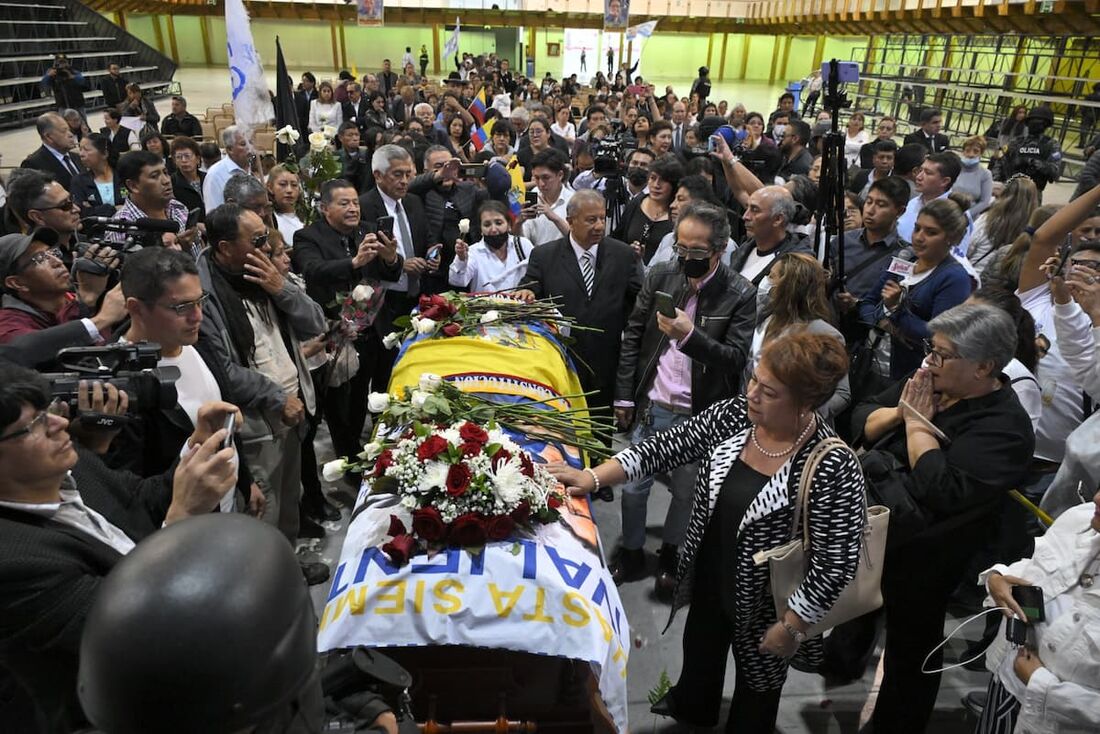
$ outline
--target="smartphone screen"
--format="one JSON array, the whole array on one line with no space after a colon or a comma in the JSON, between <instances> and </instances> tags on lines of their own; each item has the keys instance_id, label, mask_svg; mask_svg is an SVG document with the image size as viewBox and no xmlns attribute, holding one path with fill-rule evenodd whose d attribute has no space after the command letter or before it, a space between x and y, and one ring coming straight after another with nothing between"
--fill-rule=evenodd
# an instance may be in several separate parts
<instances>
[{"instance_id":1,"label":"smartphone screen","mask_svg":"<svg viewBox=\"0 0 1100 734\"><path fill-rule=\"evenodd\" d=\"M675 306L672 296L665 292L655 291L655 300L657 312L668 318L676 318L676 313Z\"/></svg>"},{"instance_id":2,"label":"smartphone screen","mask_svg":"<svg viewBox=\"0 0 1100 734\"><path fill-rule=\"evenodd\" d=\"M202 212L201 208L194 208L189 211L185 226L185 229L190 229L197 225L199 217Z\"/></svg>"},{"instance_id":3,"label":"smartphone screen","mask_svg":"<svg viewBox=\"0 0 1100 734\"><path fill-rule=\"evenodd\" d=\"M426 255L426 259L431 260L439 260L442 248L442 244L437 244L428 249Z\"/></svg>"}]
</instances>

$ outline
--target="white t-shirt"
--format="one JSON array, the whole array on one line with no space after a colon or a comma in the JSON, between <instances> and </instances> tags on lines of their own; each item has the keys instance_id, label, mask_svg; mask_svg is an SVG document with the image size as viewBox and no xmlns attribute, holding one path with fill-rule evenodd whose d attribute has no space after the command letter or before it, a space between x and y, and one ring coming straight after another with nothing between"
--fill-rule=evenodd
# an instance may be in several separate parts
<instances>
[{"instance_id":1,"label":"white t-shirt","mask_svg":"<svg viewBox=\"0 0 1100 734\"><path fill-rule=\"evenodd\" d=\"M1051 344L1048 354L1040 359L1036 372L1042 399L1042 411L1036 432L1035 458L1061 463L1064 456L1066 438L1082 422L1084 409L1082 388L1075 380L1073 372L1059 352L1054 321L1054 307L1049 284L1044 283L1027 291L1016 291L1023 306L1033 317L1036 327L1036 334L1044 336Z\"/></svg>"},{"instance_id":2,"label":"white t-shirt","mask_svg":"<svg viewBox=\"0 0 1100 734\"><path fill-rule=\"evenodd\" d=\"M758 250L754 247L747 257L740 270L740 274L751 282L773 262L778 252L774 251L766 255L760 255Z\"/></svg>"},{"instance_id":3,"label":"white t-shirt","mask_svg":"<svg viewBox=\"0 0 1100 734\"><path fill-rule=\"evenodd\" d=\"M276 213L275 216L277 227L283 239L288 250L293 249L294 241L294 235L298 230L302 229L304 225L295 212L288 213Z\"/></svg>"},{"instance_id":4,"label":"white t-shirt","mask_svg":"<svg viewBox=\"0 0 1100 734\"><path fill-rule=\"evenodd\" d=\"M174 366L180 370L180 378L176 381L177 402L187 415L193 427L197 424L198 412L201 405L207 402L222 400L222 394L214 376L193 346L182 346L180 355L176 357L162 357L158 362L158 367ZM225 512L232 512L234 508L236 488L234 487L223 496L220 502L220 511Z\"/></svg>"},{"instance_id":5,"label":"white t-shirt","mask_svg":"<svg viewBox=\"0 0 1100 734\"><path fill-rule=\"evenodd\" d=\"M1042 411L1042 396L1037 379L1024 364L1014 358L1001 370L1009 378L1011 386L1019 401L1031 420L1033 430L1037 430Z\"/></svg>"}]
</instances>

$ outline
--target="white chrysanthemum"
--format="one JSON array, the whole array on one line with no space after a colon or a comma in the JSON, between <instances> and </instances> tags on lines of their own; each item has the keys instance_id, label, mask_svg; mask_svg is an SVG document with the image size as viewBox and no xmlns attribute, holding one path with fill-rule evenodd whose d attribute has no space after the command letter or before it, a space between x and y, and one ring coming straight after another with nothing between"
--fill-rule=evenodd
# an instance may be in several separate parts
<instances>
[{"instance_id":1,"label":"white chrysanthemum","mask_svg":"<svg viewBox=\"0 0 1100 734\"><path fill-rule=\"evenodd\" d=\"M493 476L493 482L496 493L504 503L510 506L517 504L523 498L526 481L526 477L522 474L520 461L513 459L499 465Z\"/></svg>"},{"instance_id":2,"label":"white chrysanthemum","mask_svg":"<svg viewBox=\"0 0 1100 734\"><path fill-rule=\"evenodd\" d=\"M446 481L449 469L449 465L436 461L429 461L422 467L420 479L418 486L420 492L425 493L434 488L441 488L446 486Z\"/></svg>"}]
</instances>

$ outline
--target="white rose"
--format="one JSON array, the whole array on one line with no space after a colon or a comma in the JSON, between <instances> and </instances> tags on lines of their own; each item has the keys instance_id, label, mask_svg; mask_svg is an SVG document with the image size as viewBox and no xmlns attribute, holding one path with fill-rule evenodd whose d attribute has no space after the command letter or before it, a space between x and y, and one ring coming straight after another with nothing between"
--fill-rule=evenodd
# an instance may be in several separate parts
<instances>
[{"instance_id":1,"label":"white rose","mask_svg":"<svg viewBox=\"0 0 1100 734\"><path fill-rule=\"evenodd\" d=\"M372 286L365 284L360 284L354 288L351 294L353 301L360 303L364 303L370 301L374 293L374 289Z\"/></svg>"},{"instance_id":2,"label":"white rose","mask_svg":"<svg viewBox=\"0 0 1100 734\"><path fill-rule=\"evenodd\" d=\"M368 397L368 408L371 413L381 413L385 411L389 408L391 399L389 393L377 392L371 392Z\"/></svg>"},{"instance_id":3,"label":"white rose","mask_svg":"<svg viewBox=\"0 0 1100 734\"><path fill-rule=\"evenodd\" d=\"M465 235L469 233L470 227L470 221L468 218L464 218L459 221L458 225L459 231L461 235Z\"/></svg>"},{"instance_id":4,"label":"white rose","mask_svg":"<svg viewBox=\"0 0 1100 734\"><path fill-rule=\"evenodd\" d=\"M328 145L328 141L322 132L313 132L308 138L310 149L314 152L319 152L324 150Z\"/></svg>"},{"instance_id":5,"label":"white rose","mask_svg":"<svg viewBox=\"0 0 1100 734\"><path fill-rule=\"evenodd\" d=\"M363 446L363 450L362 455L364 459L369 461L378 457L383 452L383 445L377 441L371 441Z\"/></svg>"},{"instance_id":6,"label":"white rose","mask_svg":"<svg viewBox=\"0 0 1100 734\"><path fill-rule=\"evenodd\" d=\"M339 458L324 464L322 471L323 479L328 482L334 482L342 478L347 471L348 465L345 459Z\"/></svg>"},{"instance_id":7,"label":"white rose","mask_svg":"<svg viewBox=\"0 0 1100 734\"><path fill-rule=\"evenodd\" d=\"M437 325L437 321L426 318L419 318L416 322L415 326L417 333L424 335L432 334L435 330Z\"/></svg>"},{"instance_id":8,"label":"white rose","mask_svg":"<svg viewBox=\"0 0 1100 734\"><path fill-rule=\"evenodd\" d=\"M276 132L276 141L285 145L292 145L298 141L300 137L300 133L296 129L289 125L287 125Z\"/></svg>"},{"instance_id":9,"label":"white rose","mask_svg":"<svg viewBox=\"0 0 1100 734\"><path fill-rule=\"evenodd\" d=\"M426 400L430 397L430 393L420 390L414 390L411 395L410 401L413 407L417 409L423 409Z\"/></svg>"},{"instance_id":10,"label":"white rose","mask_svg":"<svg viewBox=\"0 0 1100 734\"><path fill-rule=\"evenodd\" d=\"M391 332L384 337L383 341L383 345L387 350L392 349L398 346L401 340L401 335L397 332Z\"/></svg>"},{"instance_id":11,"label":"white rose","mask_svg":"<svg viewBox=\"0 0 1100 734\"><path fill-rule=\"evenodd\" d=\"M330 140L334 138L337 133L337 129L333 126L326 124L323 128L322 132L325 137Z\"/></svg>"},{"instance_id":12,"label":"white rose","mask_svg":"<svg viewBox=\"0 0 1100 734\"><path fill-rule=\"evenodd\" d=\"M437 390L442 383L442 378L438 375L431 373L422 373L419 379L419 385L420 389L426 392L433 392Z\"/></svg>"},{"instance_id":13,"label":"white rose","mask_svg":"<svg viewBox=\"0 0 1100 734\"><path fill-rule=\"evenodd\" d=\"M500 316L499 312L496 310L489 310L482 315L480 319L480 323L485 324L491 323L497 321Z\"/></svg>"}]
</instances>

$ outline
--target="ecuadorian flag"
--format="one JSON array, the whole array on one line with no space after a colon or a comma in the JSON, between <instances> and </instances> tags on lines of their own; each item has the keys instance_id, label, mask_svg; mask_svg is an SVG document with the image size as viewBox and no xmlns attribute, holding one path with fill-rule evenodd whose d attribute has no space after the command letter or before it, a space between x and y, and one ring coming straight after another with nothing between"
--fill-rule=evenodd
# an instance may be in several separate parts
<instances>
[{"instance_id":1,"label":"ecuadorian flag","mask_svg":"<svg viewBox=\"0 0 1100 734\"><path fill-rule=\"evenodd\" d=\"M480 152L484 148L488 141L495 121L491 119L481 127L474 125L470 135L470 141L476 151Z\"/></svg>"},{"instance_id":2,"label":"ecuadorian flag","mask_svg":"<svg viewBox=\"0 0 1100 734\"><path fill-rule=\"evenodd\" d=\"M481 88L468 109L468 111L477 121L479 125L483 125L485 121L488 102L484 88Z\"/></svg>"}]
</instances>

